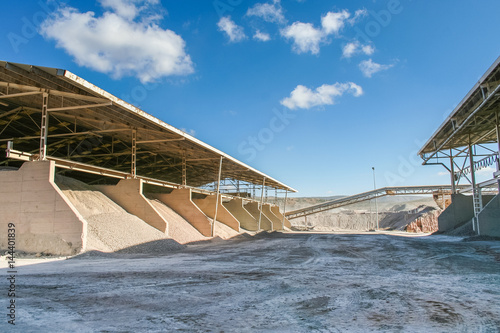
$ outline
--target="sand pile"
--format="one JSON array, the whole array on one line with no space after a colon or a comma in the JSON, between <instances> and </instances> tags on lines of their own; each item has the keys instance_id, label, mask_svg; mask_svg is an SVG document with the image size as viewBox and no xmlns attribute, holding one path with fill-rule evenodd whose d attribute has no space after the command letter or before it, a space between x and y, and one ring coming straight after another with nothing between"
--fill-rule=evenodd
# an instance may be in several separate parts
<instances>
[{"instance_id":1,"label":"sand pile","mask_svg":"<svg viewBox=\"0 0 500 333\"><path fill-rule=\"evenodd\" d=\"M157 200L150 200L151 203L168 223L169 229L168 235L151 226L135 215L130 214L101 192L92 186L72 178L56 175L55 182L88 223L87 232L87 251L115 252L121 250L122 253L165 253L182 248L181 244L211 239L204 236L182 217L165 204ZM225 240L240 234L224 224L217 222L215 228L216 236Z\"/></svg>"},{"instance_id":2,"label":"sand pile","mask_svg":"<svg viewBox=\"0 0 500 333\"><path fill-rule=\"evenodd\" d=\"M181 244L210 239L204 236L183 218L172 209L160 201L155 199L150 200L150 203L154 206L164 219L169 222L169 236ZM216 222L215 229L215 237L219 237L223 239L228 239L240 234L234 230L221 222ZM212 219L208 218L208 220L213 221Z\"/></svg>"},{"instance_id":3,"label":"sand pile","mask_svg":"<svg viewBox=\"0 0 500 333\"><path fill-rule=\"evenodd\" d=\"M165 234L135 216L130 214L102 193L92 188L93 187L74 179L57 175L56 178L56 183L71 202L82 215L88 223L87 237L87 250L95 250L107 252L116 251L139 244L167 238Z\"/></svg>"},{"instance_id":4,"label":"sand pile","mask_svg":"<svg viewBox=\"0 0 500 333\"><path fill-rule=\"evenodd\" d=\"M155 199L150 201L154 207L169 224L169 236L178 242L182 244L208 239L209 238L204 236L183 218L172 209L163 203Z\"/></svg>"},{"instance_id":5,"label":"sand pile","mask_svg":"<svg viewBox=\"0 0 500 333\"><path fill-rule=\"evenodd\" d=\"M228 239L236 236L240 234L236 231L228 226L222 223L217 221L215 225L215 236L224 239Z\"/></svg>"}]
</instances>

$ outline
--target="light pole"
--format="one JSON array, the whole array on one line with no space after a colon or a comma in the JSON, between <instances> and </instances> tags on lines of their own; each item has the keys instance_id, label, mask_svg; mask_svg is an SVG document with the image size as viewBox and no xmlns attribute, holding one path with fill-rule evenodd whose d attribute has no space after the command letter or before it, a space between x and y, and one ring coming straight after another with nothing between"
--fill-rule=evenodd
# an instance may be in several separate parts
<instances>
[{"instance_id":1,"label":"light pole","mask_svg":"<svg viewBox=\"0 0 500 333\"><path fill-rule=\"evenodd\" d=\"M376 230L379 230L379 222L378 209L377 198L375 193L375 198L376 216ZM374 190L375 192L376 188L376 184L375 169L376 168L372 167L373 172Z\"/></svg>"}]
</instances>

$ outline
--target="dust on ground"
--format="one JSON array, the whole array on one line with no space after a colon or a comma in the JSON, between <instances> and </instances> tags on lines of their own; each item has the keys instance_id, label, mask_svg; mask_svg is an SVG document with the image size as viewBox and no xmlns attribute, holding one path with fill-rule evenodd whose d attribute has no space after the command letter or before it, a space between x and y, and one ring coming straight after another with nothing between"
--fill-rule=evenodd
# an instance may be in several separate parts
<instances>
[{"instance_id":1,"label":"dust on ground","mask_svg":"<svg viewBox=\"0 0 500 333\"><path fill-rule=\"evenodd\" d=\"M444 236L413 237L374 233L357 234L297 233L276 233L253 235L241 235L232 240L199 242L162 256L146 253L139 257L117 253L112 257L93 256L19 267L17 281L16 330L20 332L96 332L119 331L142 332L347 332L385 331L391 332L500 332L500 242ZM0 331L12 331L5 318L0 323ZM5 309L5 298L1 298L1 308ZM7 269L1 269L0 274L5 275ZM0 284L6 290L6 281Z\"/></svg>"}]
</instances>

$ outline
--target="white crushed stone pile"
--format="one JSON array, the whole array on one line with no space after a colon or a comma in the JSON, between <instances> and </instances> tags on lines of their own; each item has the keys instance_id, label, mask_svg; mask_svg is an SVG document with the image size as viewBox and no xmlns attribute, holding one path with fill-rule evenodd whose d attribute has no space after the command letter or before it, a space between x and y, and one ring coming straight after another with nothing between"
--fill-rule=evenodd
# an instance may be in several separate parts
<instances>
[{"instance_id":1,"label":"white crushed stone pile","mask_svg":"<svg viewBox=\"0 0 500 333\"><path fill-rule=\"evenodd\" d=\"M204 236L188 222L171 208L160 201L155 199L149 200L152 204L162 216L169 224L169 236L182 244L211 239ZM228 239L240 234L233 229L222 223L217 221L215 227L215 237L219 237L222 239ZM210 221L214 221L212 219L208 218Z\"/></svg>"},{"instance_id":2,"label":"white crushed stone pile","mask_svg":"<svg viewBox=\"0 0 500 333\"><path fill-rule=\"evenodd\" d=\"M181 244L210 239L204 236L195 228L181 216L172 209L163 203L158 200L154 199L150 201L153 206L168 223L169 227L169 237L175 240Z\"/></svg>"},{"instance_id":3,"label":"white crushed stone pile","mask_svg":"<svg viewBox=\"0 0 500 333\"><path fill-rule=\"evenodd\" d=\"M240 234L236 231L228 226L222 223L217 221L215 225L215 236L224 239L228 239L236 236Z\"/></svg>"},{"instance_id":4,"label":"white crushed stone pile","mask_svg":"<svg viewBox=\"0 0 500 333\"><path fill-rule=\"evenodd\" d=\"M94 250L107 252L116 251L140 244L167 238L166 234L151 226L139 218L127 212L101 192L95 189L91 186L74 179L57 175L56 178L56 183L71 202L82 215L88 223L87 236L87 250Z\"/></svg>"}]
</instances>

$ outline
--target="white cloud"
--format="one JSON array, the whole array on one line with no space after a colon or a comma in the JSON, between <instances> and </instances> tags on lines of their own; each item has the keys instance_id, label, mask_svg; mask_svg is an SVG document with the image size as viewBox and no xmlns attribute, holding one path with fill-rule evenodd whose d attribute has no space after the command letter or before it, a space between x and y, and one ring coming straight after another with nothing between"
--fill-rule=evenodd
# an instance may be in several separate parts
<instances>
[{"instance_id":1,"label":"white cloud","mask_svg":"<svg viewBox=\"0 0 500 333\"><path fill-rule=\"evenodd\" d=\"M256 16L262 18L264 21L274 23L284 23L286 22L281 5L280 0L275 0L271 3L259 3L255 5L251 8L249 8L246 14L248 16Z\"/></svg>"},{"instance_id":2,"label":"white cloud","mask_svg":"<svg viewBox=\"0 0 500 333\"><path fill-rule=\"evenodd\" d=\"M235 24L235 22L231 20L230 16L225 16L227 17L222 17L217 24L219 30L225 32L229 38L230 42L238 42L243 40L247 38L243 30L243 28Z\"/></svg>"},{"instance_id":3,"label":"white cloud","mask_svg":"<svg viewBox=\"0 0 500 333\"><path fill-rule=\"evenodd\" d=\"M366 55L371 55L375 52L375 48L371 45L365 45L361 47L361 51Z\"/></svg>"},{"instance_id":4,"label":"white cloud","mask_svg":"<svg viewBox=\"0 0 500 333\"><path fill-rule=\"evenodd\" d=\"M181 128L179 129L187 134L192 135L190 136L195 136L196 132L194 129L189 129L189 130L185 128Z\"/></svg>"},{"instance_id":5,"label":"white cloud","mask_svg":"<svg viewBox=\"0 0 500 333\"><path fill-rule=\"evenodd\" d=\"M349 23L352 25L353 25L358 22L361 18L368 16L368 13L366 9L358 9L360 10L356 10L353 18L349 19Z\"/></svg>"},{"instance_id":6,"label":"white cloud","mask_svg":"<svg viewBox=\"0 0 500 333\"><path fill-rule=\"evenodd\" d=\"M339 12L329 12L321 17L321 28L316 28L312 23L295 22L280 31L281 35L287 39L293 39L293 50L298 53L305 53L309 52L313 54L318 54L320 50L320 45L329 43L327 37L333 34L338 36L340 32L345 26L347 22L353 23L348 19L351 15L346 9ZM356 11L355 17L363 14L360 11Z\"/></svg>"},{"instance_id":7,"label":"white cloud","mask_svg":"<svg viewBox=\"0 0 500 333\"><path fill-rule=\"evenodd\" d=\"M356 97L362 96L363 92L362 88L358 85L352 82L346 83L337 83L330 85L325 84L315 89L314 91L302 85L298 85L291 93L290 96L280 101L281 104L290 109L298 109L296 108L309 109L314 106L329 105L333 105L335 102L334 98L342 96L345 93L349 93Z\"/></svg>"},{"instance_id":8,"label":"white cloud","mask_svg":"<svg viewBox=\"0 0 500 333\"><path fill-rule=\"evenodd\" d=\"M132 21L136 17L143 11L147 9L150 5L154 5L158 3L158 0L98 0L104 8L109 8L118 15Z\"/></svg>"},{"instance_id":9,"label":"white cloud","mask_svg":"<svg viewBox=\"0 0 500 333\"><path fill-rule=\"evenodd\" d=\"M281 35L287 39L293 39L293 50L298 53L303 53L310 52L313 54L318 54L320 49L320 44L324 37L324 33L320 30L316 29L311 23L296 22L291 25L281 30Z\"/></svg>"},{"instance_id":10,"label":"white cloud","mask_svg":"<svg viewBox=\"0 0 500 333\"><path fill-rule=\"evenodd\" d=\"M130 0L102 0L101 3L105 10L101 17L92 12L82 13L71 7L61 7L55 15L43 22L41 26L41 33L45 38L54 39L57 47L63 48L66 52L72 56L79 65L88 67L99 72L108 73L117 78L127 75L135 76L143 82L149 82L169 75L187 75L194 71L191 59L185 50L185 42L181 37L171 30L163 29L156 24L159 18L157 9L153 15L144 14L158 1Z\"/></svg>"},{"instance_id":11,"label":"white cloud","mask_svg":"<svg viewBox=\"0 0 500 333\"><path fill-rule=\"evenodd\" d=\"M334 33L334 34L338 34L339 32L345 25L346 20L350 17L350 13L346 10L339 12L329 12L325 15L321 17L321 22L323 29L324 33L327 35Z\"/></svg>"},{"instance_id":12,"label":"white cloud","mask_svg":"<svg viewBox=\"0 0 500 333\"><path fill-rule=\"evenodd\" d=\"M261 31L257 30L254 35L253 38L259 40L259 41L263 41L265 42L271 40L271 38L269 34Z\"/></svg>"},{"instance_id":13,"label":"white cloud","mask_svg":"<svg viewBox=\"0 0 500 333\"><path fill-rule=\"evenodd\" d=\"M354 42L351 42L345 45L344 46L342 50L344 59L345 58L350 58L356 54L361 53L365 54L366 55L371 55L375 52L375 48L371 45L362 45L357 41Z\"/></svg>"},{"instance_id":14,"label":"white cloud","mask_svg":"<svg viewBox=\"0 0 500 333\"><path fill-rule=\"evenodd\" d=\"M362 61L359 65L359 67L364 76L371 78L373 74L374 74L381 71L386 70L394 66L392 65L384 65L373 62L371 58L368 60Z\"/></svg>"},{"instance_id":15,"label":"white cloud","mask_svg":"<svg viewBox=\"0 0 500 333\"><path fill-rule=\"evenodd\" d=\"M355 43L349 43L344 46L342 51L343 55L343 57L348 58L352 57L356 52L358 48L358 45Z\"/></svg>"}]
</instances>

